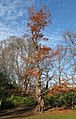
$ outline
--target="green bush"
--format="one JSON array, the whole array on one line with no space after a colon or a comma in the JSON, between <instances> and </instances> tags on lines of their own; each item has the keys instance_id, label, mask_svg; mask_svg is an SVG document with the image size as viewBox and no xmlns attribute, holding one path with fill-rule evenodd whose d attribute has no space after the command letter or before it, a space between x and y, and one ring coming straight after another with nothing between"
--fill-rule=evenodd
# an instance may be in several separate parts
<instances>
[{"instance_id":1,"label":"green bush","mask_svg":"<svg viewBox=\"0 0 76 119\"><path fill-rule=\"evenodd\" d=\"M1 109L11 109L15 107L14 103L13 103L10 101L3 101L1 105Z\"/></svg>"},{"instance_id":2,"label":"green bush","mask_svg":"<svg viewBox=\"0 0 76 119\"><path fill-rule=\"evenodd\" d=\"M76 105L74 105L73 109L76 110Z\"/></svg>"},{"instance_id":3,"label":"green bush","mask_svg":"<svg viewBox=\"0 0 76 119\"><path fill-rule=\"evenodd\" d=\"M10 101L16 106L22 105L27 106L33 106L35 103L34 99L29 97L25 97L12 95L11 96L7 98L7 101L11 102Z\"/></svg>"},{"instance_id":4,"label":"green bush","mask_svg":"<svg viewBox=\"0 0 76 119\"><path fill-rule=\"evenodd\" d=\"M35 102L33 98L29 97L18 96L14 95L11 95L7 97L2 101L1 105L1 109L6 109L13 108L17 106L18 107L19 106L23 106L27 107L35 105Z\"/></svg>"},{"instance_id":5,"label":"green bush","mask_svg":"<svg viewBox=\"0 0 76 119\"><path fill-rule=\"evenodd\" d=\"M50 104L52 100L51 101L51 97L47 96L45 96L44 99L45 106L50 106L52 104Z\"/></svg>"},{"instance_id":6,"label":"green bush","mask_svg":"<svg viewBox=\"0 0 76 119\"><path fill-rule=\"evenodd\" d=\"M65 92L67 93L55 94L52 96L44 96L44 99L45 107L49 108L47 107L49 107L53 108L51 107L62 107L67 108L76 109L76 92ZM35 99L32 98L28 96L27 97L16 95L12 95L8 96L3 100L2 105L3 108L11 108L17 106L26 106L24 107L34 106L36 104Z\"/></svg>"},{"instance_id":7,"label":"green bush","mask_svg":"<svg viewBox=\"0 0 76 119\"><path fill-rule=\"evenodd\" d=\"M45 106L56 107L61 107L68 108L72 108L72 106L76 105L76 92L65 92L67 93L57 94L53 94L55 95L48 97L50 96L45 96L44 98Z\"/></svg>"}]
</instances>

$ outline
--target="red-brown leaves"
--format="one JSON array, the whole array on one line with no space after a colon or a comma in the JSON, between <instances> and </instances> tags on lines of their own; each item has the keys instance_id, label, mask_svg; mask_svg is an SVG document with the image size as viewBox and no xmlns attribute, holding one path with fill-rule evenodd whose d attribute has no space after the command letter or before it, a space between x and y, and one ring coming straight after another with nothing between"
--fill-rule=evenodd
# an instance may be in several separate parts
<instances>
[{"instance_id":1,"label":"red-brown leaves","mask_svg":"<svg viewBox=\"0 0 76 119\"><path fill-rule=\"evenodd\" d=\"M38 41L43 40L47 40L47 38L44 38L44 34L43 36L42 31L48 23L50 14L48 13L50 12L46 12L45 8L45 4L37 13L34 7L31 7L29 10L29 20L30 20L28 24L27 22L27 25L30 29L32 35L31 40L32 40L34 45L32 45L34 46L30 48L32 49L30 56L30 60L28 57L28 60L29 64L33 65L33 68L32 69L28 66L27 72L30 76L37 77L41 74L39 74L40 68L38 64L46 58L47 58L48 55L50 50L52 50L48 47L39 45Z\"/></svg>"},{"instance_id":2,"label":"red-brown leaves","mask_svg":"<svg viewBox=\"0 0 76 119\"><path fill-rule=\"evenodd\" d=\"M42 22L42 26L44 24L45 25L46 24L45 20L47 19L47 16L45 12L44 13L44 9L40 9L39 12L37 12L29 11L31 12L30 16L30 20L34 23L40 23L41 24Z\"/></svg>"},{"instance_id":3,"label":"red-brown leaves","mask_svg":"<svg viewBox=\"0 0 76 119\"><path fill-rule=\"evenodd\" d=\"M60 85L56 84L52 87L52 89L48 92L48 96L50 96L50 94L63 93L68 92L74 88L71 88L68 82L63 80L62 81Z\"/></svg>"},{"instance_id":4,"label":"red-brown leaves","mask_svg":"<svg viewBox=\"0 0 76 119\"><path fill-rule=\"evenodd\" d=\"M26 74L32 77L36 77L36 79L39 75L39 70L37 69L32 69L28 68L26 72Z\"/></svg>"},{"instance_id":5,"label":"red-brown leaves","mask_svg":"<svg viewBox=\"0 0 76 119\"><path fill-rule=\"evenodd\" d=\"M48 23L50 17L48 16L50 16L49 12L47 12L45 11L45 7L43 7L37 12L36 12L34 7L32 7L29 9L29 13L30 17L29 15L30 22L28 23L27 24L27 25L30 29L32 34L32 38L36 40L41 38L40 35L41 30L43 30Z\"/></svg>"},{"instance_id":6,"label":"red-brown leaves","mask_svg":"<svg viewBox=\"0 0 76 119\"><path fill-rule=\"evenodd\" d=\"M40 48L39 49L39 50L35 52L35 56L34 59L40 60L44 59L51 49L51 48L44 46Z\"/></svg>"},{"instance_id":7,"label":"red-brown leaves","mask_svg":"<svg viewBox=\"0 0 76 119\"><path fill-rule=\"evenodd\" d=\"M35 24L31 26L31 30L32 32L36 32L39 31L39 26L36 24Z\"/></svg>"},{"instance_id":8,"label":"red-brown leaves","mask_svg":"<svg viewBox=\"0 0 76 119\"><path fill-rule=\"evenodd\" d=\"M44 47L40 48L41 51L45 52L45 53L50 51L52 49L46 46L42 46Z\"/></svg>"}]
</instances>

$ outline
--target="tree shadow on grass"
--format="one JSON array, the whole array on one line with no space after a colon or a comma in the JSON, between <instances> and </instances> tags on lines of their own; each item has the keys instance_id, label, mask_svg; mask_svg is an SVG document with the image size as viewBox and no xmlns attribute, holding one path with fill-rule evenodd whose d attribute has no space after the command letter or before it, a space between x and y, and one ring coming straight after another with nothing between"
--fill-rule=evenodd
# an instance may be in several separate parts
<instances>
[{"instance_id":1,"label":"tree shadow on grass","mask_svg":"<svg viewBox=\"0 0 76 119\"><path fill-rule=\"evenodd\" d=\"M34 109L29 107L27 108L20 108L16 109L4 110L0 111L0 119L11 119L14 118L12 119L16 118L20 119L24 117L32 116L34 113L32 110Z\"/></svg>"}]
</instances>

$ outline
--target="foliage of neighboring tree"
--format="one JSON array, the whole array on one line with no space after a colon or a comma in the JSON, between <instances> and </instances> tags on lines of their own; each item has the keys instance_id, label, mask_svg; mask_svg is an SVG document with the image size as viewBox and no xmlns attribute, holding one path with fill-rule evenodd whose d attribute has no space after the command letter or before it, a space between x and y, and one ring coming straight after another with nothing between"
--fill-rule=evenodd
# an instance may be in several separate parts
<instances>
[{"instance_id":1,"label":"foliage of neighboring tree","mask_svg":"<svg viewBox=\"0 0 76 119\"><path fill-rule=\"evenodd\" d=\"M10 94L10 90L12 89L12 85L10 85L10 81L8 75L7 76L6 72L4 72L0 71L0 106L3 100L5 95Z\"/></svg>"}]
</instances>

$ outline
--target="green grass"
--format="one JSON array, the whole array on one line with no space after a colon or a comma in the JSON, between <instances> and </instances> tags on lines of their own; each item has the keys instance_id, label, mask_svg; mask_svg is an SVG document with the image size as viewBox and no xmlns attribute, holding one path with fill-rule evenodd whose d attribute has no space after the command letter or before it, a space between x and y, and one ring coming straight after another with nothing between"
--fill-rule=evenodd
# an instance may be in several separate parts
<instances>
[{"instance_id":1,"label":"green grass","mask_svg":"<svg viewBox=\"0 0 76 119\"><path fill-rule=\"evenodd\" d=\"M25 118L21 118L24 119L76 119L76 112L72 113L74 112L68 112L70 113L66 112L63 113L62 111L62 113L58 112L60 113L56 112L54 113L45 113L34 116L29 117Z\"/></svg>"},{"instance_id":2,"label":"green grass","mask_svg":"<svg viewBox=\"0 0 76 119\"><path fill-rule=\"evenodd\" d=\"M70 115L72 116L60 116L52 115L54 116L50 115L46 115L48 116L38 116L30 117L26 118L26 119L76 119L76 116ZM23 118L24 119L25 119L25 118Z\"/></svg>"},{"instance_id":3,"label":"green grass","mask_svg":"<svg viewBox=\"0 0 76 119\"><path fill-rule=\"evenodd\" d=\"M58 110L60 111L56 110L58 111L54 110L56 111L49 111L42 113L36 113L38 114L34 113L36 114L29 112L30 113L26 112L28 113L25 112L21 114L22 113L18 114L13 114L4 116L0 118L1 119L12 119L10 118L15 119L76 119L76 111L74 110L60 110L62 111Z\"/></svg>"}]
</instances>

